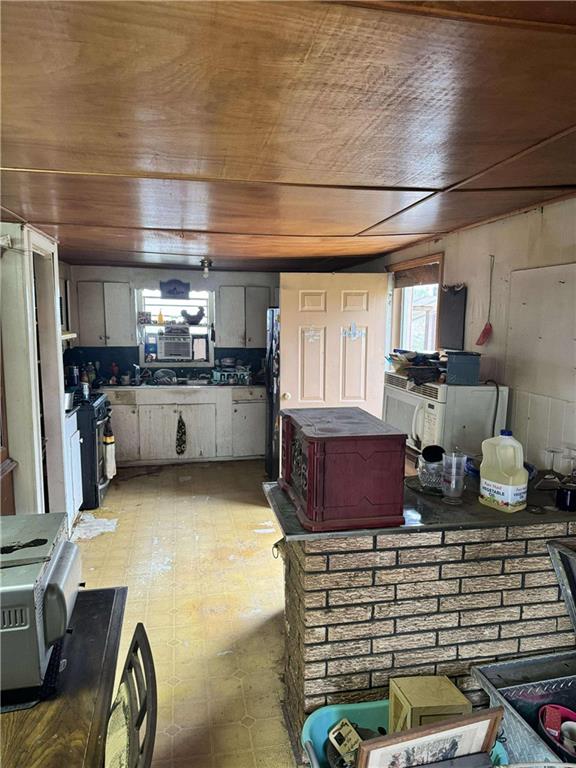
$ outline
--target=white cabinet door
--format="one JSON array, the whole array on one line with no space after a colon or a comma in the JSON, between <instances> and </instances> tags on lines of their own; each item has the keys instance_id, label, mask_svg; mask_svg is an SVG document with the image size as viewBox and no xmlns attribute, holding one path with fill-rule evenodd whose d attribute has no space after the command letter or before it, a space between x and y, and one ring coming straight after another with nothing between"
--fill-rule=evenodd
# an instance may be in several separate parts
<instances>
[{"instance_id":1,"label":"white cabinet door","mask_svg":"<svg viewBox=\"0 0 576 768\"><path fill-rule=\"evenodd\" d=\"M266 332L267 310L270 305L270 292L268 287L264 286L250 286L245 289L246 348L266 348Z\"/></svg>"},{"instance_id":2,"label":"white cabinet door","mask_svg":"<svg viewBox=\"0 0 576 768\"><path fill-rule=\"evenodd\" d=\"M241 402L233 403L232 427L233 453L234 457L253 456L264 456L265 449L266 402Z\"/></svg>"},{"instance_id":3,"label":"white cabinet door","mask_svg":"<svg viewBox=\"0 0 576 768\"><path fill-rule=\"evenodd\" d=\"M140 442L138 409L136 405L116 405L112 407L111 425L115 437L116 459L118 463L140 460L140 455L139 440Z\"/></svg>"},{"instance_id":4,"label":"white cabinet door","mask_svg":"<svg viewBox=\"0 0 576 768\"><path fill-rule=\"evenodd\" d=\"M216 345L220 347L246 347L245 291L243 286L223 286L219 288L217 304L217 325L216 330L217 336Z\"/></svg>"},{"instance_id":5,"label":"white cabinet door","mask_svg":"<svg viewBox=\"0 0 576 768\"><path fill-rule=\"evenodd\" d=\"M178 412L177 405L143 405L138 408L140 442L140 460L167 460L176 457L175 447Z\"/></svg>"},{"instance_id":6,"label":"white cabinet door","mask_svg":"<svg viewBox=\"0 0 576 768\"><path fill-rule=\"evenodd\" d=\"M136 326L135 309L132 289L129 283L115 282L105 282L103 285L105 314L106 342L108 346L131 346L136 344Z\"/></svg>"},{"instance_id":7,"label":"white cabinet door","mask_svg":"<svg viewBox=\"0 0 576 768\"><path fill-rule=\"evenodd\" d=\"M139 406L140 460L165 460L182 461L199 458L213 458L216 454L216 408L214 404L195 404L193 405L159 405ZM186 428L186 444L184 453L179 456L176 452L176 440L178 419L181 412Z\"/></svg>"},{"instance_id":8,"label":"white cabinet door","mask_svg":"<svg viewBox=\"0 0 576 768\"><path fill-rule=\"evenodd\" d=\"M216 456L216 404L194 404L182 406L179 408L186 426L186 451L177 459L182 460L194 458L212 458Z\"/></svg>"},{"instance_id":9,"label":"white cabinet door","mask_svg":"<svg viewBox=\"0 0 576 768\"><path fill-rule=\"evenodd\" d=\"M83 502L82 476L81 453L81 440L80 433L77 429L70 438L69 451L70 449L70 465L73 505L73 519L69 521L71 525L78 513Z\"/></svg>"},{"instance_id":10,"label":"white cabinet door","mask_svg":"<svg viewBox=\"0 0 576 768\"><path fill-rule=\"evenodd\" d=\"M106 346L106 339L104 296L103 283L97 282L79 281L77 285L78 299L79 343L83 346Z\"/></svg>"}]
</instances>

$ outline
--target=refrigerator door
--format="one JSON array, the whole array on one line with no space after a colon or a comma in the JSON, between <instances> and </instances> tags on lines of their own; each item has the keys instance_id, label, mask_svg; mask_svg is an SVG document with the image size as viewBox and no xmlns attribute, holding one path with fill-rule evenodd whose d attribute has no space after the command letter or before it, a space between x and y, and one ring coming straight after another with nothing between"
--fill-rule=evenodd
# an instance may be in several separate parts
<instances>
[{"instance_id":1,"label":"refrigerator door","mask_svg":"<svg viewBox=\"0 0 576 768\"><path fill-rule=\"evenodd\" d=\"M279 341L279 308L270 308L267 314L267 339L266 372L267 413L266 430L266 451L265 455L266 473L270 479L275 480L279 477L279 446L280 442L279 421L280 354Z\"/></svg>"}]
</instances>

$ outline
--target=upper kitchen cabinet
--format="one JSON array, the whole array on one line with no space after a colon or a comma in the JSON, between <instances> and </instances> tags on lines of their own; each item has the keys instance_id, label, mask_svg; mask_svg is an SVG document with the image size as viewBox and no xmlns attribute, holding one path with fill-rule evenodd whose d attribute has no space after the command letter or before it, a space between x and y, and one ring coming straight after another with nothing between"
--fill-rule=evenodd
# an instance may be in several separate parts
<instances>
[{"instance_id":1,"label":"upper kitchen cabinet","mask_svg":"<svg viewBox=\"0 0 576 768\"><path fill-rule=\"evenodd\" d=\"M217 331L216 345L220 347L237 348L264 348L266 344L266 311L270 304L270 289L266 286L221 286L218 292L217 309Z\"/></svg>"},{"instance_id":2,"label":"upper kitchen cabinet","mask_svg":"<svg viewBox=\"0 0 576 768\"><path fill-rule=\"evenodd\" d=\"M79 343L83 346L134 346L136 342L136 324L134 294L129 283L118 282L80 281L77 283L78 299L79 331Z\"/></svg>"}]
</instances>

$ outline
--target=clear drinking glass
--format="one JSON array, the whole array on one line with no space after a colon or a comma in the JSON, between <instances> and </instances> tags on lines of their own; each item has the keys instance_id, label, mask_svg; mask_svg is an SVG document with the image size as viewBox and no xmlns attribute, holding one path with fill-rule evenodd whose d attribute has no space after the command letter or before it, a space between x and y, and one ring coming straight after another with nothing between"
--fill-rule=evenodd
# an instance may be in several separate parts
<instances>
[{"instance_id":1,"label":"clear drinking glass","mask_svg":"<svg viewBox=\"0 0 576 768\"><path fill-rule=\"evenodd\" d=\"M464 480L466 459L466 455L459 452L444 453L443 460L442 489L445 503L460 504L464 486Z\"/></svg>"}]
</instances>

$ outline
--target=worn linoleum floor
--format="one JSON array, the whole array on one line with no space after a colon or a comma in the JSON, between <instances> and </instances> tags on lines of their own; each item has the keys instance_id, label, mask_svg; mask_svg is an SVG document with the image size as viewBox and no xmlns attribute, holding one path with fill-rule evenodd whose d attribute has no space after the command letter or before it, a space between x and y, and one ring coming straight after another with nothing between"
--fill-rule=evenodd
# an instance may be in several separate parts
<instances>
[{"instance_id":1,"label":"worn linoleum floor","mask_svg":"<svg viewBox=\"0 0 576 768\"><path fill-rule=\"evenodd\" d=\"M128 596L119 661L123 662L134 626L141 620L145 625L153 649L160 705L153 768L291 768L295 765L281 711L283 648L283 562L272 557L272 545L281 535L262 493L263 463L259 461L202 464L120 470L105 499L105 506L95 512L97 518L117 519L117 530L79 541L88 588L128 585Z\"/></svg>"}]
</instances>

